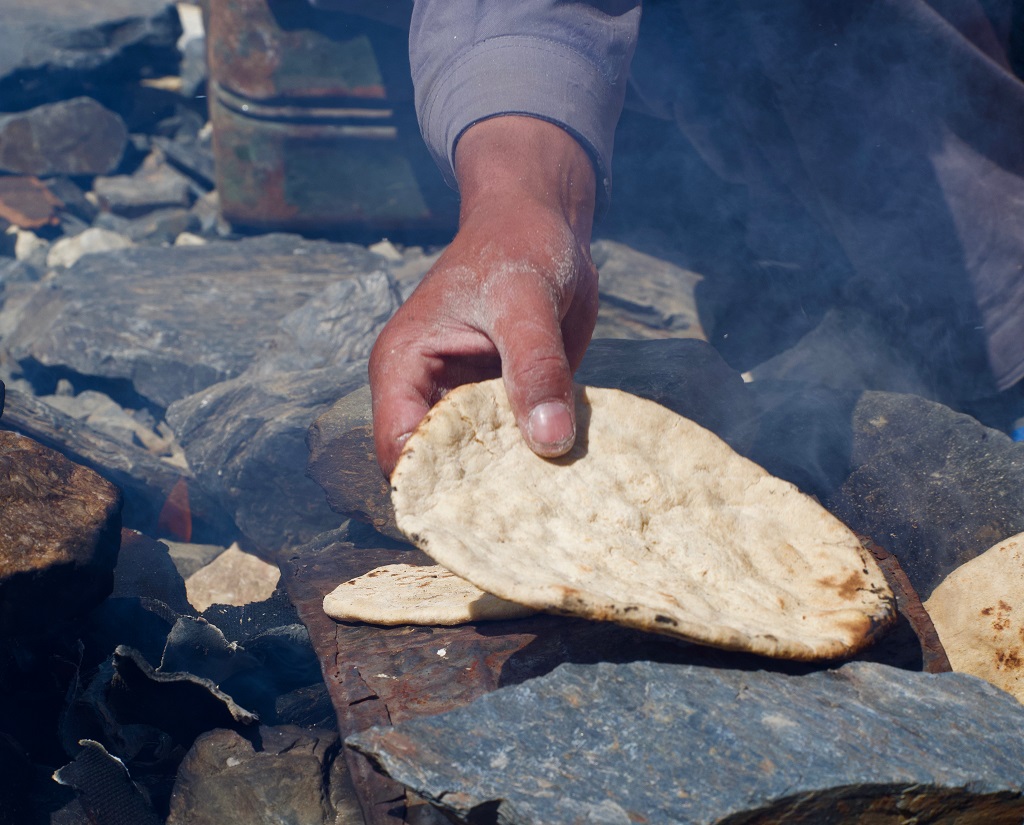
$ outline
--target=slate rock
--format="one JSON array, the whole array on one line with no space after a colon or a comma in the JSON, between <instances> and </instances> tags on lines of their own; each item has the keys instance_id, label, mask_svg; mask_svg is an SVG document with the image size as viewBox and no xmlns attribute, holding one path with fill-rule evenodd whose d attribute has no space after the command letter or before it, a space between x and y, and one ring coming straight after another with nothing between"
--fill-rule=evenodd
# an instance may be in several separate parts
<instances>
[{"instance_id":1,"label":"slate rock","mask_svg":"<svg viewBox=\"0 0 1024 825\"><path fill-rule=\"evenodd\" d=\"M318 485L305 477L306 454L305 437L311 422L331 404L365 380L364 362L315 370L274 374L264 377L245 376L218 384L168 407L167 419L184 450L190 466L205 491L232 515L239 529L262 549L273 553L288 545L301 542L337 525L339 519L329 508Z\"/></svg>"},{"instance_id":2,"label":"slate rock","mask_svg":"<svg viewBox=\"0 0 1024 825\"><path fill-rule=\"evenodd\" d=\"M575 380L595 386L618 388L655 401L713 431L741 452L751 447L756 431L755 407L739 374L725 363L709 344L694 339L646 340L600 339L592 341ZM337 512L373 525L381 533L396 538L403 538L394 521L389 485L378 467L373 443L372 416L369 388L364 386L330 408L314 422L307 437L310 452L307 472L326 492L329 505Z\"/></svg>"},{"instance_id":3,"label":"slate rock","mask_svg":"<svg viewBox=\"0 0 1024 825\"><path fill-rule=\"evenodd\" d=\"M398 529L390 496L390 485L377 464L373 436L370 388L364 385L335 403L316 419L309 428L307 439L309 453L306 474L323 489L328 504L333 511L369 524L382 534L401 541L406 541L404 534Z\"/></svg>"},{"instance_id":4,"label":"slate rock","mask_svg":"<svg viewBox=\"0 0 1024 825\"><path fill-rule=\"evenodd\" d=\"M121 495L115 487L90 470L73 463L60 454L18 434L0 430L0 635L42 632L63 619L79 615L106 597L111 591L120 538Z\"/></svg>"},{"instance_id":5,"label":"slate rock","mask_svg":"<svg viewBox=\"0 0 1024 825\"><path fill-rule=\"evenodd\" d=\"M165 0L82 0L72 3L40 3L36 0L2 0L0 11L4 24L0 29L0 98L9 112L81 94L88 88L102 87L146 75L157 76L174 73L178 60L175 44L182 30L174 6Z\"/></svg>"},{"instance_id":6,"label":"slate rock","mask_svg":"<svg viewBox=\"0 0 1024 825\"><path fill-rule=\"evenodd\" d=\"M22 321L6 342L14 357L90 375L131 380L136 391L160 407L222 381L237 377L260 356L273 351L281 320L333 283L380 272L384 260L359 246L302 239L293 235L268 235L231 242L216 242L200 247L139 248L86 257L39 291L23 310Z\"/></svg>"},{"instance_id":7,"label":"slate rock","mask_svg":"<svg viewBox=\"0 0 1024 825\"><path fill-rule=\"evenodd\" d=\"M851 473L826 506L857 532L868 535L896 556L921 598L926 600L947 574L1003 540L1024 531L1024 445L962 413L912 395L865 392L852 409Z\"/></svg>"},{"instance_id":8,"label":"slate rock","mask_svg":"<svg viewBox=\"0 0 1024 825\"><path fill-rule=\"evenodd\" d=\"M338 748L337 733L304 730L293 726L260 726L256 744L229 730L213 730L198 738L182 763L172 793L168 825L269 825L286 822L292 825L345 825L361 821L349 818L336 820L327 779Z\"/></svg>"},{"instance_id":9,"label":"slate rock","mask_svg":"<svg viewBox=\"0 0 1024 825\"><path fill-rule=\"evenodd\" d=\"M97 177L93 183L93 191L103 209L127 218L135 218L158 209L173 208L186 208L191 205L192 197L190 182L182 175L162 162L143 167L133 175L120 175L109 177Z\"/></svg>"},{"instance_id":10,"label":"slate rock","mask_svg":"<svg viewBox=\"0 0 1024 825\"><path fill-rule=\"evenodd\" d=\"M628 664L562 665L551 674L480 698L468 707L439 716L404 722L394 729L376 728L347 739L345 743L368 755L390 776L408 785L461 822L548 825L579 823L635 823L813 822L817 823L955 821L1016 825L1024 814L1024 707L982 681L959 674L919 674L865 662L800 676L636 662Z\"/></svg>"},{"instance_id":11,"label":"slate rock","mask_svg":"<svg viewBox=\"0 0 1024 825\"><path fill-rule=\"evenodd\" d=\"M152 245L164 245L173 243L182 233L199 231L200 225L199 218L190 210L179 208L165 208L154 211L128 222L121 231L134 242Z\"/></svg>"},{"instance_id":12,"label":"slate rock","mask_svg":"<svg viewBox=\"0 0 1024 825\"><path fill-rule=\"evenodd\" d=\"M69 100L43 105L24 112L0 115L0 170L26 175L96 175L109 174L120 164L127 142L127 128L119 116L90 97L77 97Z\"/></svg>"},{"instance_id":13,"label":"slate rock","mask_svg":"<svg viewBox=\"0 0 1024 825\"><path fill-rule=\"evenodd\" d=\"M701 277L670 262L639 251L625 244L610 240L595 240L591 247L591 255L600 277L600 311L595 332L596 337L621 338L694 338L707 340L699 319L693 292Z\"/></svg>"}]
</instances>

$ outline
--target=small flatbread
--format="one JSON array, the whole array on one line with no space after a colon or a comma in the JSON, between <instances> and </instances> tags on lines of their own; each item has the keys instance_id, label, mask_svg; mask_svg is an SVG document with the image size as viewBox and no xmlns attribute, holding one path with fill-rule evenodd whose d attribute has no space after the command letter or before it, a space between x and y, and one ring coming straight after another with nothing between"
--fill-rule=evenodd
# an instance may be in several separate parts
<instances>
[{"instance_id":1,"label":"small flatbread","mask_svg":"<svg viewBox=\"0 0 1024 825\"><path fill-rule=\"evenodd\" d=\"M446 568L497 596L542 610L605 620L724 648L802 660L845 656L864 646L894 618L894 599L878 565L851 531L808 496L738 454L711 432L659 405L616 390L579 387L576 394L578 441L569 455L551 461L532 454L519 433L500 379L456 388L433 408L407 442L391 479L398 526L419 547Z\"/></svg>"},{"instance_id":2,"label":"small flatbread","mask_svg":"<svg viewBox=\"0 0 1024 825\"><path fill-rule=\"evenodd\" d=\"M448 626L480 621L519 618L537 613L534 609L500 599L483 591L439 565L429 566L416 566L405 564L393 564L377 568L359 577L346 581L325 597L323 607L328 616L337 620L392 626L414 624L419 625Z\"/></svg>"},{"instance_id":3,"label":"small flatbread","mask_svg":"<svg viewBox=\"0 0 1024 825\"><path fill-rule=\"evenodd\" d=\"M1024 702L1024 534L1018 534L1001 542L955 570L936 588L925 604L953 669L982 678Z\"/></svg>"}]
</instances>

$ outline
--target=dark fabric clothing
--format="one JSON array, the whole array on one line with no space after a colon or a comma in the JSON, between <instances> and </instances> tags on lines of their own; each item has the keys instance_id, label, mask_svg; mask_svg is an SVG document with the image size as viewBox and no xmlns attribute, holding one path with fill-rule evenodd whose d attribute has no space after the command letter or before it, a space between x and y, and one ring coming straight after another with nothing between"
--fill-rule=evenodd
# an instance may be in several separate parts
<instances>
[{"instance_id":1,"label":"dark fabric clothing","mask_svg":"<svg viewBox=\"0 0 1024 825\"><path fill-rule=\"evenodd\" d=\"M931 382L959 397L979 397L1024 378L1024 84L1011 72L1005 51L1011 0L864 0L825 4L819 0L696 0L661 2L648 1L630 79L637 96L655 114L673 120L721 177L748 186L758 202L775 205L753 218L765 247L787 244L787 226L810 220L834 237L857 275L845 287L853 299L876 310L897 341L929 364ZM472 122L505 112L531 114L563 125L587 147L608 186L612 138L636 35L638 4L623 2L416 0L410 46L424 137L449 180L458 137Z\"/></svg>"}]
</instances>

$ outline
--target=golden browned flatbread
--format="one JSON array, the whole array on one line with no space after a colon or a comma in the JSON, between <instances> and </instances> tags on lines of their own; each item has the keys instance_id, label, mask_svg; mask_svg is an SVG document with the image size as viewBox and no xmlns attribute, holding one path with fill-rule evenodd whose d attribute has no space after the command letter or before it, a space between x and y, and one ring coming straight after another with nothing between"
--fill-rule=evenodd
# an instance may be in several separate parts
<instances>
[{"instance_id":1,"label":"golden browned flatbread","mask_svg":"<svg viewBox=\"0 0 1024 825\"><path fill-rule=\"evenodd\" d=\"M518 618L536 613L535 609L503 600L483 591L440 566L416 566L405 564L393 564L377 568L361 576L343 583L325 597L323 607L328 616L340 621L362 622L389 626L411 624L448 626L477 621Z\"/></svg>"},{"instance_id":2,"label":"golden browned flatbread","mask_svg":"<svg viewBox=\"0 0 1024 825\"><path fill-rule=\"evenodd\" d=\"M925 604L953 669L981 677L1024 702L1024 534L1019 534L1001 542L952 572L935 590Z\"/></svg>"},{"instance_id":3,"label":"golden browned flatbread","mask_svg":"<svg viewBox=\"0 0 1024 825\"><path fill-rule=\"evenodd\" d=\"M894 616L894 599L879 567L854 534L812 499L741 456L708 430L654 403L615 390L580 387L577 392L578 440L570 455L549 461L530 452L517 428L500 379L457 388L434 407L407 442L391 480L398 525L412 541L443 566L496 596L539 609L609 621L720 647L802 660L843 656L865 646Z\"/></svg>"}]
</instances>

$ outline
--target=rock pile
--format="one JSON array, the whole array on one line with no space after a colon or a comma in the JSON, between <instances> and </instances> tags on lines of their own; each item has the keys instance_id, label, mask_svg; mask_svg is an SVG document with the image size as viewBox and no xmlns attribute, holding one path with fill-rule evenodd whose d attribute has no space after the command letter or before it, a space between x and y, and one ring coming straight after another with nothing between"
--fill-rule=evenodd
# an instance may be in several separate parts
<instances>
[{"instance_id":1,"label":"rock pile","mask_svg":"<svg viewBox=\"0 0 1024 825\"><path fill-rule=\"evenodd\" d=\"M219 218L197 37L178 41L196 7L141 0L64 5L1 0L0 94L0 391L0 703L0 822L103 822L112 805L146 823L263 822L282 810L303 824L442 822L427 798L461 822L739 821L883 811L895 822L945 809L986 823L1021 820L1021 708L1003 693L963 674L937 676L920 598L936 597L964 564L1024 530L1024 445L939 402L865 315L840 306L821 313L795 348L764 341L764 357L745 379L712 348L699 275L678 265L679 247L597 240L592 253L601 273L601 317L579 381L648 397L713 430L737 451L815 496L846 524L891 552L909 581L899 593L902 622L855 663L793 664L688 645L621 627L546 615L445 627L338 623L325 616L322 599L340 584L388 564L429 564L400 534L373 453L366 361L373 339L441 251L429 245L240 234ZM220 579L203 603L186 587L226 567L238 586L255 555L266 591L233 596ZM993 597L994 620L1016 629L1019 594ZM1020 658L1004 645L1000 668Z\"/></svg>"}]
</instances>

